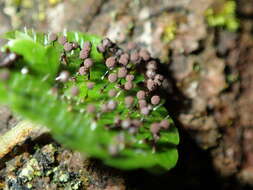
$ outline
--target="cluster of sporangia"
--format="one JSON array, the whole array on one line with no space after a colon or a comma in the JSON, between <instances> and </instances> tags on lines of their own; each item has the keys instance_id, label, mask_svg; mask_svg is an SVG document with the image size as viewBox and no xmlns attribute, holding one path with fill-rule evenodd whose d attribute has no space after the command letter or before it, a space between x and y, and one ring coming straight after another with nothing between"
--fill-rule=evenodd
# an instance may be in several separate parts
<instances>
[{"instance_id":1,"label":"cluster of sporangia","mask_svg":"<svg viewBox=\"0 0 253 190\"><path fill-rule=\"evenodd\" d=\"M134 46L129 45L128 51L125 52L114 43L107 38L105 38L97 48L98 52L103 53L105 60L105 64L108 69L106 76L109 83L115 84L115 88L110 90L108 94L109 100L107 103L103 104L98 108L91 104L87 105L86 112L95 114L99 114L112 111L116 109L119 103L112 97L116 97L119 91L125 91L126 94L132 94L125 97L124 103L127 109L133 109L133 111L139 110L140 115L142 115L139 120L129 118L122 120L117 117L115 119L115 126L120 129L127 130L132 133L136 133L145 121L143 118L148 117L155 108L161 106L161 97L159 96L159 92L165 81L164 76L158 73L159 62L151 57L149 52L143 49L139 50ZM58 36L55 34L50 34L49 39L50 43L55 43L57 40L64 48L61 58L61 63L68 64L67 58L69 53L73 50L79 49L80 51L79 58L83 61L78 71L78 74L82 76L89 76L91 70L94 65L93 61L90 57L91 48L92 44L90 42L86 42L81 46L75 42L69 42L65 36ZM155 141L159 139L159 133L161 130L165 130L169 128L169 123L167 119L150 124L150 129ZM56 78L56 81L63 83L73 79L68 71L62 70ZM143 90L133 91L137 84L134 81L136 77L144 72L145 80L138 84L138 87ZM73 86L71 90L72 96L76 96L79 94L79 90L77 86ZM90 80L87 84L87 88L90 89L94 88L95 83ZM136 95L132 95L134 91Z\"/></svg>"}]
</instances>

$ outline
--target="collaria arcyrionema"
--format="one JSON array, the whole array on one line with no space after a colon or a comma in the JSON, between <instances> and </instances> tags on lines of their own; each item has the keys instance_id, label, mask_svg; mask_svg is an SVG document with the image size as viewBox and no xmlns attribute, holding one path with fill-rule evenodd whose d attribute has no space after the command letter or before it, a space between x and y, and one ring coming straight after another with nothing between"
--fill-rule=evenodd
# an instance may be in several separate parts
<instances>
[{"instance_id":1,"label":"collaria arcyrionema","mask_svg":"<svg viewBox=\"0 0 253 190\"><path fill-rule=\"evenodd\" d=\"M26 30L25 32L13 31L3 35L8 41L2 49L0 77L0 98L1 102L8 105L25 120L29 120L36 124L48 127L56 140L66 146L91 157L101 159L105 164L122 169L129 169L144 168L150 170L167 170L175 166L178 156L176 146L179 142L179 136L172 120L164 106L166 94L162 85L167 76L162 76L159 60L152 58L149 52L144 49L139 49L135 46L131 47L124 51L108 38L103 39L97 36L76 32L67 32L55 34L44 34ZM21 72L24 67L27 72Z\"/></svg>"}]
</instances>

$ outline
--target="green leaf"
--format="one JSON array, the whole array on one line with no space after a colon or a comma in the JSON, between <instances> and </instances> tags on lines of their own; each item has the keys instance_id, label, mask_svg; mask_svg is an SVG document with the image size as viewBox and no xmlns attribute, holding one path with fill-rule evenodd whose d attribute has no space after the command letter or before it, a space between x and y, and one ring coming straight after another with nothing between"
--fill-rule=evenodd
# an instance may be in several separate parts
<instances>
[{"instance_id":1,"label":"green leaf","mask_svg":"<svg viewBox=\"0 0 253 190\"><path fill-rule=\"evenodd\" d=\"M116 88L114 83L109 83L107 77L107 73L117 73L117 68L108 70L104 63L103 55L98 52L96 46L100 43L101 38L91 35L75 32L62 33L59 35L67 35L68 41L77 42L81 45L86 41L92 42L92 50L89 57L94 61L94 65L90 70L90 75L82 76L77 72L82 62L79 58L79 54L80 50L74 50L69 53L65 52L68 63L64 65L59 61L63 52L63 46L56 42L48 42L48 35L27 30L25 33L17 31L9 33L5 35L9 40L6 46L10 51L22 55L21 59L14 64L10 71L10 76L8 80L0 81L0 101L10 106L15 112L37 124L46 126L51 129L52 134L56 140L68 147L77 150L86 155L101 159L107 164L118 168L125 169L146 168L144 169L158 168L166 170L170 169L176 164L178 157L176 146L179 142L179 137L178 132L174 124L162 102L154 108L148 116L141 115L138 109L136 109L138 102L136 97L130 110L124 102L127 96L135 96L136 92L142 89L142 85L145 78L134 66L131 73L137 76L133 79L134 87L131 91L125 91L118 87ZM117 115L123 121L129 118L142 121L142 124L136 133L131 133L127 130L119 130L115 125L115 119ZM155 122L159 122L164 119L168 119L171 127L167 130L160 130L159 137L154 146L154 138L150 131L151 124ZM107 112L102 112L96 115L88 112L88 106L92 104L98 111L106 103L113 100L118 103L114 110ZM69 70L71 75L74 79L64 83L60 83L53 79L63 70ZM77 87L81 92L75 96L71 95L73 87ZM109 98L108 91L117 89L117 95ZM18 70L23 67L27 67L29 71L27 74L23 74ZM114 147L117 147L117 154L113 155L109 150ZM91 90L86 85L91 82L95 84ZM118 83L124 85L126 79L119 79ZM56 87L58 90L56 95L52 92Z\"/></svg>"}]
</instances>

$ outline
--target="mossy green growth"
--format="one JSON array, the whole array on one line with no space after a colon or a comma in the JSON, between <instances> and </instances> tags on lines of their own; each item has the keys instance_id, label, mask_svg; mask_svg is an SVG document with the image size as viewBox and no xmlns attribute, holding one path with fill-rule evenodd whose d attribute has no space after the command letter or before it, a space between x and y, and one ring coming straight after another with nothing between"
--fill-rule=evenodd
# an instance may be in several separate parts
<instances>
[{"instance_id":1,"label":"mossy green growth","mask_svg":"<svg viewBox=\"0 0 253 190\"><path fill-rule=\"evenodd\" d=\"M56 140L68 147L77 150L86 155L100 159L105 163L111 166L123 169L130 169L143 168L151 170L154 168L161 170L167 170L175 166L178 156L176 145L180 142L178 132L164 105L164 99L157 105L150 108L150 112L148 115L142 114L138 108L138 101L136 97L136 92L143 90L144 81L146 76L138 70L136 65L130 62L127 67L129 74L134 75L132 90L123 90L121 86L127 83L126 78L118 79L116 83L109 82L107 78L108 74L117 73L121 66L112 69L108 69L105 64L104 55L97 50L97 46L101 43L101 38L97 36L76 32L71 32L59 33L58 37L66 36L68 42L76 43L83 47L86 42L90 42L92 46L88 57L94 62L87 75L81 75L79 69L84 63L79 56L81 48L77 48L70 51L66 51L66 47L57 41L49 41L49 35L26 30L25 32L15 31L6 33L3 37L9 40L7 44L1 50L17 54L21 57L8 67L1 68L0 73L0 77L4 73L8 72L8 76L0 79L0 101L5 104L9 105L12 109L24 118L40 125L48 126ZM159 138L154 139L154 135L150 132L151 125L162 121L167 121L170 125L168 129L161 129L158 135ZM69 79L64 82L57 80L65 70L70 74ZM102 111L102 106L113 102L116 103L110 111ZM130 106L126 106L125 101L128 96L135 97L133 102ZM129 117L131 122L135 121L141 125L137 127L126 126L129 122ZM107 95L112 90L116 90L117 94L114 96ZM91 104L96 111L95 112L90 109ZM89 87L90 82L94 84L94 87ZM67 63L63 63L62 59L66 59ZM122 123L119 124L114 120L118 120ZM77 91L73 92L74 87Z\"/></svg>"},{"instance_id":2,"label":"mossy green growth","mask_svg":"<svg viewBox=\"0 0 253 190\"><path fill-rule=\"evenodd\" d=\"M239 21L236 17L236 2L233 0L219 0L219 2L213 4L215 5L211 8L207 9L206 14L206 19L209 26L214 27L222 27L227 30L234 32L235 31L239 28Z\"/></svg>"},{"instance_id":3,"label":"mossy green growth","mask_svg":"<svg viewBox=\"0 0 253 190\"><path fill-rule=\"evenodd\" d=\"M162 40L167 43L171 42L175 37L177 29L177 25L173 22L169 24L164 28L164 29L162 37Z\"/></svg>"}]
</instances>

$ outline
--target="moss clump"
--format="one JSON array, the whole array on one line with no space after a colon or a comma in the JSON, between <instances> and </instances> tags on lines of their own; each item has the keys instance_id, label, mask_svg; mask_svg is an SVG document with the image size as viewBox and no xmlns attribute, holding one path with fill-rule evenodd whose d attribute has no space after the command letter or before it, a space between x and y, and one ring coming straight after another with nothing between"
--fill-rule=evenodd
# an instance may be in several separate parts
<instances>
[{"instance_id":1,"label":"moss clump","mask_svg":"<svg viewBox=\"0 0 253 190\"><path fill-rule=\"evenodd\" d=\"M162 39L164 42L168 43L174 39L176 34L177 29L177 25L173 22L169 24L164 28L164 29L162 37Z\"/></svg>"},{"instance_id":2,"label":"moss clump","mask_svg":"<svg viewBox=\"0 0 253 190\"><path fill-rule=\"evenodd\" d=\"M207 9L206 14L206 19L209 26L214 27L222 27L230 31L236 31L239 27L239 22L237 18L236 17L236 2L233 0L230 0L226 1L220 1L214 4L212 8Z\"/></svg>"}]
</instances>

